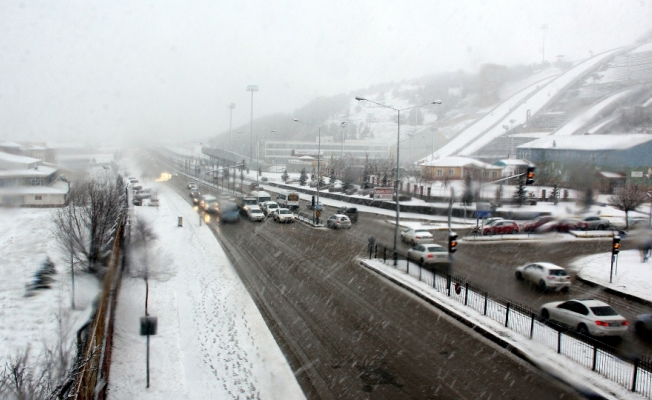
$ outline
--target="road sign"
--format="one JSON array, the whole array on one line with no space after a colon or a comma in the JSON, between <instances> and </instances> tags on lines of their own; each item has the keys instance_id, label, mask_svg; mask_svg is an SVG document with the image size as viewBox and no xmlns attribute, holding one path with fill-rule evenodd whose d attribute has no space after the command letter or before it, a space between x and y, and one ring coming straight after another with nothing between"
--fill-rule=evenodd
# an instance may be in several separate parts
<instances>
[{"instance_id":1,"label":"road sign","mask_svg":"<svg viewBox=\"0 0 652 400\"><path fill-rule=\"evenodd\" d=\"M321 210L316 210L316 216L318 219L321 215Z\"/></svg>"},{"instance_id":2,"label":"road sign","mask_svg":"<svg viewBox=\"0 0 652 400\"><path fill-rule=\"evenodd\" d=\"M322 204L317 204L315 207L315 208L317 211L321 211L323 209Z\"/></svg>"},{"instance_id":3,"label":"road sign","mask_svg":"<svg viewBox=\"0 0 652 400\"><path fill-rule=\"evenodd\" d=\"M374 199L390 199L390 201L393 197L393 188L391 187L378 187L374 189Z\"/></svg>"},{"instance_id":4,"label":"road sign","mask_svg":"<svg viewBox=\"0 0 652 400\"><path fill-rule=\"evenodd\" d=\"M481 218L490 217L492 214L492 212L490 211L476 211L476 218Z\"/></svg>"}]
</instances>

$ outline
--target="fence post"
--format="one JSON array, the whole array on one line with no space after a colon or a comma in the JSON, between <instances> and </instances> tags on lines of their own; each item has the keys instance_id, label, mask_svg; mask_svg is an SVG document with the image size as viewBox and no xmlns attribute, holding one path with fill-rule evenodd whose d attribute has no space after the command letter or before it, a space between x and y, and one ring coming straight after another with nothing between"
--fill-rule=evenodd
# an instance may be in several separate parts
<instances>
[{"instance_id":1,"label":"fence post","mask_svg":"<svg viewBox=\"0 0 652 400\"><path fill-rule=\"evenodd\" d=\"M505 327L508 327L509 318L510 304L511 303L507 302L506 307L506 312Z\"/></svg>"},{"instance_id":2,"label":"fence post","mask_svg":"<svg viewBox=\"0 0 652 400\"><path fill-rule=\"evenodd\" d=\"M419 266L419 281L421 281L422 277L423 262L421 262Z\"/></svg>"},{"instance_id":3,"label":"fence post","mask_svg":"<svg viewBox=\"0 0 652 400\"><path fill-rule=\"evenodd\" d=\"M484 314L482 315L487 315L488 297L488 292L485 291L484 304Z\"/></svg>"},{"instance_id":4,"label":"fence post","mask_svg":"<svg viewBox=\"0 0 652 400\"><path fill-rule=\"evenodd\" d=\"M387 260L386 255L386 249L387 248L383 247L383 260L385 264Z\"/></svg>"},{"instance_id":5,"label":"fence post","mask_svg":"<svg viewBox=\"0 0 652 400\"><path fill-rule=\"evenodd\" d=\"M561 339L562 335L561 330L558 330L558 343L557 350L558 354L561 354Z\"/></svg>"},{"instance_id":6,"label":"fence post","mask_svg":"<svg viewBox=\"0 0 652 400\"><path fill-rule=\"evenodd\" d=\"M375 249L374 247L375 251L374 258L376 258L377 260L378 256L378 244L375 244Z\"/></svg>"},{"instance_id":7,"label":"fence post","mask_svg":"<svg viewBox=\"0 0 652 400\"><path fill-rule=\"evenodd\" d=\"M597 363L597 347L598 346L594 345L593 352L593 356L592 371L596 371Z\"/></svg>"},{"instance_id":8,"label":"fence post","mask_svg":"<svg viewBox=\"0 0 652 400\"><path fill-rule=\"evenodd\" d=\"M452 282L451 275L449 274L447 274L447 294L450 298L451 292L451 280Z\"/></svg>"},{"instance_id":9,"label":"fence post","mask_svg":"<svg viewBox=\"0 0 652 400\"><path fill-rule=\"evenodd\" d=\"M632 384L631 391L634 392L636 391L637 378L639 365L639 359L637 356L634 360L634 367Z\"/></svg>"},{"instance_id":10,"label":"fence post","mask_svg":"<svg viewBox=\"0 0 652 400\"><path fill-rule=\"evenodd\" d=\"M372 259L373 247L374 246L369 246L369 257L370 261Z\"/></svg>"},{"instance_id":11,"label":"fence post","mask_svg":"<svg viewBox=\"0 0 652 400\"><path fill-rule=\"evenodd\" d=\"M394 251L393 256L394 266L397 267L398 255L396 251Z\"/></svg>"},{"instance_id":12,"label":"fence post","mask_svg":"<svg viewBox=\"0 0 652 400\"><path fill-rule=\"evenodd\" d=\"M406 257L407 270L407 274L410 275L409 266L410 268L410 262L409 258Z\"/></svg>"},{"instance_id":13,"label":"fence post","mask_svg":"<svg viewBox=\"0 0 652 400\"><path fill-rule=\"evenodd\" d=\"M535 318L536 317L535 313L531 313L531 322L530 335L530 339L532 339L533 338L533 334Z\"/></svg>"},{"instance_id":14,"label":"fence post","mask_svg":"<svg viewBox=\"0 0 652 400\"><path fill-rule=\"evenodd\" d=\"M467 281L465 284L465 298L464 305L467 306L468 304L468 287L469 285Z\"/></svg>"}]
</instances>

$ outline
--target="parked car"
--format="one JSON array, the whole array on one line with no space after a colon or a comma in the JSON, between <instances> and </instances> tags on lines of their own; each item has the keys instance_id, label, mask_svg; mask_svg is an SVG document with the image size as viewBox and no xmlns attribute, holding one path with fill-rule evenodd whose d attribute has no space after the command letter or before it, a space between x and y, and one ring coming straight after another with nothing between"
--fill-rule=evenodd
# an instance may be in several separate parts
<instances>
[{"instance_id":1,"label":"parked car","mask_svg":"<svg viewBox=\"0 0 652 400\"><path fill-rule=\"evenodd\" d=\"M520 232L520 228L516 222L509 220L501 220L489 225L484 227L482 231L482 235L489 235L516 234Z\"/></svg>"},{"instance_id":2,"label":"parked car","mask_svg":"<svg viewBox=\"0 0 652 400\"><path fill-rule=\"evenodd\" d=\"M265 215L261 209L257 207L258 206L254 207L248 206L245 212L247 216L250 221L264 221L265 219Z\"/></svg>"},{"instance_id":3,"label":"parked car","mask_svg":"<svg viewBox=\"0 0 652 400\"><path fill-rule=\"evenodd\" d=\"M545 320L550 320L570 328L584 335L601 336L616 336L621 337L627 332L629 323L625 318L620 315L610 306L602 301L590 299L584 300L575 299L573 300L553 302L544 304L541 308L541 317Z\"/></svg>"},{"instance_id":4,"label":"parked car","mask_svg":"<svg viewBox=\"0 0 652 400\"><path fill-rule=\"evenodd\" d=\"M356 223L358 219L358 212L357 208L353 207L340 207L337 212L337 214L341 214L346 215L350 219L352 223Z\"/></svg>"},{"instance_id":5,"label":"parked car","mask_svg":"<svg viewBox=\"0 0 652 400\"><path fill-rule=\"evenodd\" d=\"M598 216L587 216L583 218L582 217L581 221L585 222L588 230L604 230L609 228L611 224L610 221L607 220Z\"/></svg>"},{"instance_id":6,"label":"parked car","mask_svg":"<svg viewBox=\"0 0 652 400\"><path fill-rule=\"evenodd\" d=\"M335 214L328 218L326 225L331 228L336 229L350 229L352 223L349 217L345 215L341 214Z\"/></svg>"},{"instance_id":7,"label":"parked car","mask_svg":"<svg viewBox=\"0 0 652 400\"><path fill-rule=\"evenodd\" d=\"M557 220L546 223L540 226L536 231L541 233L548 232L568 232L572 230L587 230L588 226L586 222L575 219L569 218Z\"/></svg>"},{"instance_id":8,"label":"parked car","mask_svg":"<svg viewBox=\"0 0 652 400\"><path fill-rule=\"evenodd\" d=\"M445 265L450 264L450 258L447 250L438 244L430 243L428 244L419 244L408 250L407 255L408 259L421 264L429 264L427 265L440 264Z\"/></svg>"},{"instance_id":9,"label":"parked car","mask_svg":"<svg viewBox=\"0 0 652 400\"><path fill-rule=\"evenodd\" d=\"M472 232L474 234L481 234L481 233L483 229L493 225L500 221L504 221L504 218L498 217L492 217L488 218L485 218L479 226L473 227Z\"/></svg>"},{"instance_id":10,"label":"parked car","mask_svg":"<svg viewBox=\"0 0 652 400\"><path fill-rule=\"evenodd\" d=\"M192 198L193 202L193 204L198 204L200 203L202 198L201 194L198 190L194 189L191 189L190 192L190 197Z\"/></svg>"},{"instance_id":11,"label":"parked car","mask_svg":"<svg viewBox=\"0 0 652 400\"><path fill-rule=\"evenodd\" d=\"M278 204L276 202L272 201L267 201L262 203L262 207L261 208L266 217L270 217L276 210L280 208Z\"/></svg>"},{"instance_id":12,"label":"parked car","mask_svg":"<svg viewBox=\"0 0 652 400\"><path fill-rule=\"evenodd\" d=\"M644 337L648 338L652 338L652 314L642 314L637 316L634 326L637 334Z\"/></svg>"},{"instance_id":13,"label":"parked car","mask_svg":"<svg viewBox=\"0 0 652 400\"><path fill-rule=\"evenodd\" d=\"M529 264L517 268L515 274L516 278L520 280L524 280L534 284L542 291L549 289L568 291L571 285L570 276L564 268L554 264L545 262L539 262L535 263Z\"/></svg>"},{"instance_id":14,"label":"parked car","mask_svg":"<svg viewBox=\"0 0 652 400\"><path fill-rule=\"evenodd\" d=\"M425 229L415 229L409 228L401 232L401 240L406 243L409 243L413 245L424 243L433 243L434 241L433 235L429 231Z\"/></svg>"},{"instance_id":15,"label":"parked car","mask_svg":"<svg viewBox=\"0 0 652 400\"><path fill-rule=\"evenodd\" d=\"M533 220L525 223L521 226L521 232L535 232L538 228L547 223L551 222L555 220L555 218L551 216L539 216Z\"/></svg>"},{"instance_id":16,"label":"parked car","mask_svg":"<svg viewBox=\"0 0 652 400\"><path fill-rule=\"evenodd\" d=\"M276 222L283 223L291 223L295 221L295 217L293 213L289 209L285 208L278 208L277 210L273 212L273 217Z\"/></svg>"}]
</instances>

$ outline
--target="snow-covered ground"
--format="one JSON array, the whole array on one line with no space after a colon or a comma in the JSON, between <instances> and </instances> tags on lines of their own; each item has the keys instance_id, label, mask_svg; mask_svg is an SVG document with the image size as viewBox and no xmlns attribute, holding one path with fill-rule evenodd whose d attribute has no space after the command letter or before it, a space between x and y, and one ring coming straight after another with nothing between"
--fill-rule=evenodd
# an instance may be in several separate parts
<instances>
[{"instance_id":1,"label":"snow-covered ground","mask_svg":"<svg viewBox=\"0 0 652 400\"><path fill-rule=\"evenodd\" d=\"M159 191L160 207L134 207L134 217L148 220L158 236L151 253L157 255L150 264L152 269L161 268L172 278L165 281L150 281L149 314L158 318L158 333L151 337L150 368L150 388L146 389L146 338L139 335L139 318L144 315L145 286L142 279L128 278L124 280L118 301L111 372L108 390L110 399L198 399L221 398L270 399L299 399L304 397L293 373L255 305L218 242L206 225L199 226L198 215L182 197L161 184ZM183 227L177 227L178 216L183 218Z\"/></svg>"},{"instance_id":2,"label":"snow-covered ground","mask_svg":"<svg viewBox=\"0 0 652 400\"><path fill-rule=\"evenodd\" d=\"M7 360L30 348L30 358L33 362L40 357L45 347L56 351L60 338L71 357L75 356L75 331L85 323L90 315L92 302L100 289L96 278L83 274L75 275L75 310L71 310L71 283L68 257L60 251L56 244L53 217L57 209L38 209L26 208L14 209L0 208L0 248L2 252L0 259L0 365L4 367ZM51 288L33 291L27 297L26 285L32 282L34 274L41 266L48 256L54 262L56 271Z\"/></svg>"}]
</instances>

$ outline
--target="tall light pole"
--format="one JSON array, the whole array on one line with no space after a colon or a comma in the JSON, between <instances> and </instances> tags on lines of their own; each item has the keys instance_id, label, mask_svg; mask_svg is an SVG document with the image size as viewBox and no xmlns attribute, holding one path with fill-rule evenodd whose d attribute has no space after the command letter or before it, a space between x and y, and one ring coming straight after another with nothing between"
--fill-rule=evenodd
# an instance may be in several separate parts
<instances>
[{"instance_id":1,"label":"tall light pole","mask_svg":"<svg viewBox=\"0 0 652 400\"><path fill-rule=\"evenodd\" d=\"M342 137L341 156L342 162L344 159L344 151L343 151L345 139L345 134L346 122L341 122L340 127L341 125L342 130L341 133Z\"/></svg>"},{"instance_id":2,"label":"tall light pole","mask_svg":"<svg viewBox=\"0 0 652 400\"><path fill-rule=\"evenodd\" d=\"M234 103L230 103L230 105L228 106L230 109L230 116L229 135L229 150L232 150L232 117L233 109L235 108L236 104Z\"/></svg>"},{"instance_id":3,"label":"tall light pole","mask_svg":"<svg viewBox=\"0 0 652 400\"><path fill-rule=\"evenodd\" d=\"M401 109L398 109L391 106L373 101L362 97L357 96L354 98L358 101L366 101L385 108L388 108L397 112L397 153L396 176L395 192L396 194L396 219L394 237L394 245L393 250L395 254L397 250L398 232L400 215L399 186L400 179L399 170L400 162L399 164L400 136L400 112L429 105L442 104L442 100L437 100L424 104Z\"/></svg>"},{"instance_id":4,"label":"tall light pole","mask_svg":"<svg viewBox=\"0 0 652 400\"><path fill-rule=\"evenodd\" d=\"M517 121L514 119L510 119L510 155L514 156L515 159L514 148L514 143L513 139L514 135L513 128L513 124Z\"/></svg>"},{"instance_id":5,"label":"tall light pole","mask_svg":"<svg viewBox=\"0 0 652 400\"><path fill-rule=\"evenodd\" d=\"M543 35L542 42L542 64L546 63L545 62L545 33L548 28L548 25L546 24L542 24L541 27Z\"/></svg>"},{"instance_id":6,"label":"tall light pole","mask_svg":"<svg viewBox=\"0 0 652 400\"><path fill-rule=\"evenodd\" d=\"M250 134L250 150L249 165L252 165L253 149L253 94L258 91L258 85L248 85L246 90L251 92L251 113Z\"/></svg>"},{"instance_id":7,"label":"tall light pole","mask_svg":"<svg viewBox=\"0 0 652 400\"><path fill-rule=\"evenodd\" d=\"M256 175L257 177L256 182L258 186L259 180L259 174L260 166L259 162L260 158L260 140L258 140L259 135L257 135L257 142L256 140L257 146L257 158ZM276 132L276 130L271 130L270 133L272 133Z\"/></svg>"}]
</instances>

